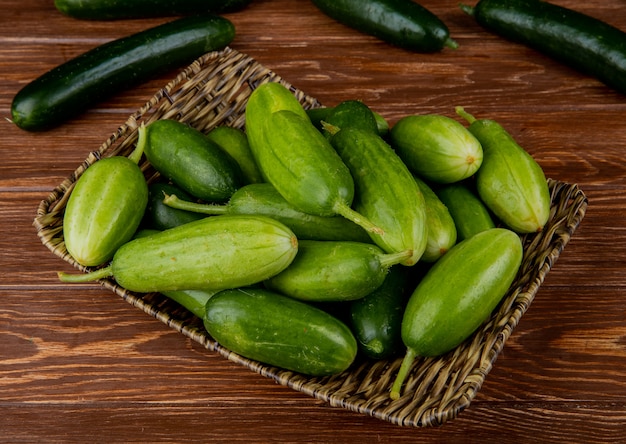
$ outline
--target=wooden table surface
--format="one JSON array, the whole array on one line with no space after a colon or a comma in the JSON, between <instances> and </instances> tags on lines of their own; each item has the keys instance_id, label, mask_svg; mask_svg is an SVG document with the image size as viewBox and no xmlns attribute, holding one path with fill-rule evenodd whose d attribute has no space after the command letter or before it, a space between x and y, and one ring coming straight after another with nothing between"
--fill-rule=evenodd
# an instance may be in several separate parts
<instances>
[{"instance_id":1,"label":"wooden table surface","mask_svg":"<svg viewBox=\"0 0 626 444\"><path fill-rule=\"evenodd\" d=\"M115 22L84 22L58 14L51 0L4 0L0 22L0 209L0 428L3 442L407 442L626 442L626 231L624 224L626 213L626 97L590 78L520 45L512 44L483 30L459 9L456 0L421 2L447 23L460 48L429 55L410 53L351 30L322 15L309 1L256 0L246 9L229 15L238 33L231 47L251 56L327 106L345 99L361 99L392 122L409 113L436 113L453 116L456 104L479 116L497 119L541 164L548 177L579 185L590 200L586 216L550 273L468 409L441 427L407 428L321 403L228 361L169 328L96 284L71 286L58 282L56 271L73 269L42 246L32 225L38 203L154 93L175 75L175 71L117 95L57 129L37 134L22 131L8 121L12 97L25 84L52 67L95 46L170 19L156 19ZM626 2L559 0L560 4L594 15L626 30Z\"/></svg>"}]
</instances>

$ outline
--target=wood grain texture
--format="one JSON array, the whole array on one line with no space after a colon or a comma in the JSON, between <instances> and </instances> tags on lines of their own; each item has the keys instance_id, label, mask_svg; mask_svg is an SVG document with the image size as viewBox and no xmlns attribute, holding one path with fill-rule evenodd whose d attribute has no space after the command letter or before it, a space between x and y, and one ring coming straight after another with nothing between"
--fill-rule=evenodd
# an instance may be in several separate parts
<instances>
[{"instance_id":1,"label":"wood grain texture","mask_svg":"<svg viewBox=\"0 0 626 444\"><path fill-rule=\"evenodd\" d=\"M539 161L549 177L579 185L590 199L585 219L541 287L533 303L513 333L471 406L454 420L439 428L409 429L326 405L260 376L208 351L95 284L70 286L58 282L56 270L71 271L69 266L53 255L39 242L32 224L38 203L176 72L169 73L111 97L59 128L43 133L25 133L8 122L11 99L23 85L54 66L97 45L170 19L157 19L116 22L81 22L60 15L51 1L6 0L0 18L0 196L0 428L3 442L305 442L334 443L367 442L462 442L491 443L559 442L578 443L626 441L626 235L625 98L593 79L518 45L484 31L459 9L456 1L425 0L420 3L444 19L460 48L427 55L410 53L349 29L324 16L309 1L255 0L247 9L227 15L238 29L232 47L253 57L326 105L359 97L393 123L405 114L434 112L453 116L457 104L478 116L497 119ZM626 4L619 2L561 0L554 2L591 14L626 30Z\"/></svg>"}]
</instances>

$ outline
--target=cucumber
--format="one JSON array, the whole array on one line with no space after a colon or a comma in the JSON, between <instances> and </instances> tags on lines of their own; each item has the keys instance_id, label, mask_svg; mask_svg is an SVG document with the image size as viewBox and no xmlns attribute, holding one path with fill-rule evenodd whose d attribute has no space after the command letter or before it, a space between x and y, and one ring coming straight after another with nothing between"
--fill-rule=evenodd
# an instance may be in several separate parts
<instances>
[{"instance_id":1,"label":"cucumber","mask_svg":"<svg viewBox=\"0 0 626 444\"><path fill-rule=\"evenodd\" d=\"M456 183L444 186L437 189L435 191L440 200L444 203L454 221L457 232L457 240L461 241L470 237L477 233L496 227L495 223L489 211L482 201L469 186L463 183Z\"/></svg>"},{"instance_id":2,"label":"cucumber","mask_svg":"<svg viewBox=\"0 0 626 444\"><path fill-rule=\"evenodd\" d=\"M132 19L208 13L218 14L236 11L242 9L249 4L252 0L135 0L131 1L123 0L55 0L54 5L61 13L77 19L96 20L109 20Z\"/></svg>"},{"instance_id":3,"label":"cucumber","mask_svg":"<svg viewBox=\"0 0 626 444\"><path fill-rule=\"evenodd\" d=\"M457 243L457 232L455 223L448 209L426 182L418 177L414 177L423 196L424 196L426 213L426 222L428 229L427 246L420 260L430 263L437 261L439 259Z\"/></svg>"},{"instance_id":4,"label":"cucumber","mask_svg":"<svg viewBox=\"0 0 626 444\"><path fill-rule=\"evenodd\" d=\"M391 358L402 352L403 344L401 338L401 323L408 296L407 292L409 279L407 267L391 267L381 286L363 298L350 302L349 311L349 324L355 336L360 350L366 357L378 360Z\"/></svg>"},{"instance_id":5,"label":"cucumber","mask_svg":"<svg viewBox=\"0 0 626 444\"><path fill-rule=\"evenodd\" d=\"M205 201L220 202L229 199L236 190L242 185L241 172L235 160L204 134L197 129L175 120L164 119L154 121L147 126L142 125L139 129L138 145L142 145L147 159L157 171L194 197Z\"/></svg>"},{"instance_id":6,"label":"cucumber","mask_svg":"<svg viewBox=\"0 0 626 444\"><path fill-rule=\"evenodd\" d=\"M542 231L550 216L551 195L545 175L541 167L530 154L525 151L501 125L490 119L476 119L458 106L457 113L470 123L469 129L481 143L484 151L484 159L483 164L476 174L476 188L481 199L500 221L518 233L534 233Z\"/></svg>"},{"instance_id":7,"label":"cucumber","mask_svg":"<svg viewBox=\"0 0 626 444\"><path fill-rule=\"evenodd\" d=\"M176 302L184 307L196 316L202 319L204 319L206 302L218 292L218 290L213 291L205 290L179 290L175 291L166 291L162 292L163 295Z\"/></svg>"},{"instance_id":8,"label":"cucumber","mask_svg":"<svg viewBox=\"0 0 626 444\"><path fill-rule=\"evenodd\" d=\"M407 351L391 390L391 399L397 399L400 395L400 390L416 356L425 357L439 356L453 349L469 337L488 317L504 296L516 276L521 264L523 253L522 244L518 235L508 229L496 228L477 234L466 240L459 243L429 269L410 297L402 319L401 335Z\"/></svg>"},{"instance_id":9,"label":"cucumber","mask_svg":"<svg viewBox=\"0 0 626 444\"><path fill-rule=\"evenodd\" d=\"M400 157L407 165L412 172L434 183L453 183L470 177L481 167L483 156L482 147L474 135L460 123L446 116L433 114L427 115L411 115L403 117L390 129L390 141Z\"/></svg>"},{"instance_id":10,"label":"cucumber","mask_svg":"<svg viewBox=\"0 0 626 444\"><path fill-rule=\"evenodd\" d=\"M463 10L474 17L478 23L486 29L512 41L521 43L554 59L595 78L622 93L626 93L626 33L619 29L601 20L571 9L544 1L528 0L481 0L473 7L462 5Z\"/></svg>"},{"instance_id":11,"label":"cucumber","mask_svg":"<svg viewBox=\"0 0 626 444\"><path fill-rule=\"evenodd\" d=\"M232 157L237 163L242 173L242 176L245 183L262 183L264 180L250 149L246 134L243 130L237 128L226 126L217 126L207 133L207 137L218 145Z\"/></svg>"},{"instance_id":12,"label":"cucumber","mask_svg":"<svg viewBox=\"0 0 626 444\"><path fill-rule=\"evenodd\" d=\"M244 357L270 365L312 376L324 376L338 374L348 369L356 357L357 351L356 341L350 330L345 324L323 311L307 304L267 290L250 288L220 291L207 301L204 322L205 329L219 344Z\"/></svg>"},{"instance_id":13,"label":"cucumber","mask_svg":"<svg viewBox=\"0 0 626 444\"><path fill-rule=\"evenodd\" d=\"M313 125L302 106L291 92L282 84L270 82L258 86L250 96L245 110L246 130L251 150L264 177L289 203L302 212L320 216L330 216L341 215L361 226L368 231L381 231L351 207L354 196L354 183L349 170L327 140Z\"/></svg>"},{"instance_id":14,"label":"cucumber","mask_svg":"<svg viewBox=\"0 0 626 444\"><path fill-rule=\"evenodd\" d=\"M172 183L156 182L149 185L149 197L147 206L140 226L145 229L152 229L160 231L178 226L196 220L207 217L199 213L172 208L164 204L163 200L166 195L175 195L180 199L186 201L192 201L193 197Z\"/></svg>"},{"instance_id":15,"label":"cucumber","mask_svg":"<svg viewBox=\"0 0 626 444\"><path fill-rule=\"evenodd\" d=\"M316 108L307 109L306 112L309 118L318 130L323 131L322 121L326 120L331 112L333 111L334 107L320 107ZM377 112L372 110L375 118L379 135L383 137L387 135L389 131L389 124L383 116Z\"/></svg>"},{"instance_id":16,"label":"cucumber","mask_svg":"<svg viewBox=\"0 0 626 444\"><path fill-rule=\"evenodd\" d=\"M361 0L313 0L314 5L327 15L340 23L359 31L368 34L399 47L418 52L439 52L445 47L455 48L458 46L455 41L451 39L448 27L436 15L412 0L369 0L365 8Z\"/></svg>"},{"instance_id":17,"label":"cucumber","mask_svg":"<svg viewBox=\"0 0 626 444\"><path fill-rule=\"evenodd\" d=\"M59 125L83 112L96 103L156 75L189 63L205 53L223 48L231 42L235 35L234 25L228 19L213 15L206 15L181 18L99 46L56 67L24 86L13 98L11 109L12 120L19 128L30 131L42 131Z\"/></svg>"},{"instance_id":18,"label":"cucumber","mask_svg":"<svg viewBox=\"0 0 626 444\"><path fill-rule=\"evenodd\" d=\"M298 244L296 237L288 228L276 221L266 217L245 215L229 216L225 215L206 218L148 236L138 238L126 243L118 249L109 265L89 273L78 275L59 273L60 280L64 282L87 282L112 276L125 289L142 293L184 290L217 290L240 287L258 283L280 272L290 264L296 255Z\"/></svg>"},{"instance_id":19,"label":"cucumber","mask_svg":"<svg viewBox=\"0 0 626 444\"><path fill-rule=\"evenodd\" d=\"M425 200L413 176L404 163L381 137L371 132L352 127L345 127L330 138L332 144L352 173L356 188L356 193L353 208L382 230L382 234L370 232L370 238L387 253L410 251L413 253L401 264L408 266L416 264L423 254L427 245L428 231Z\"/></svg>"},{"instance_id":20,"label":"cucumber","mask_svg":"<svg viewBox=\"0 0 626 444\"><path fill-rule=\"evenodd\" d=\"M360 299L378 288L383 282L390 267L405 260L411 255L411 251L388 254L375 245L362 243L342 241L322 241L300 240L298 252L292 263L284 270L265 281L266 287L296 299L312 302L336 302Z\"/></svg>"},{"instance_id":21,"label":"cucumber","mask_svg":"<svg viewBox=\"0 0 626 444\"><path fill-rule=\"evenodd\" d=\"M138 163L143 151L138 146L129 157L117 156L102 158L88 167L78 179L69 197L63 218L63 233L66 249L76 262L84 266L96 266L110 260L120 246L130 240L139 226L148 201L148 186Z\"/></svg>"},{"instance_id":22,"label":"cucumber","mask_svg":"<svg viewBox=\"0 0 626 444\"><path fill-rule=\"evenodd\" d=\"M244 186L234 193L228 203L223 205L205 204L185 201L180 199L175 195L168 195L163 200L163 204L176 209L196 212L207 215L234 214L253 214L262 215L276 219L290 228L299 239L320 240L340 240L364 242L372 242L366 231L349 220L339 216L329 217L318 216L305 213L298 210L291 205L268 183L259 183Z\"/></svg>"},{"instance_id":23,"label":"cucumber","mask_svg":"<svg viewBox=\"0 0 626 444\"><path fill-rule=\"evenodd\" d=\"M348 100L340 103L329 113L321 123L323 133L328 137L347 126L359 128L363 130L378 134L378 125L375 117L372 111L363 102L356 100Z\"/></svg>"}]
</instances>

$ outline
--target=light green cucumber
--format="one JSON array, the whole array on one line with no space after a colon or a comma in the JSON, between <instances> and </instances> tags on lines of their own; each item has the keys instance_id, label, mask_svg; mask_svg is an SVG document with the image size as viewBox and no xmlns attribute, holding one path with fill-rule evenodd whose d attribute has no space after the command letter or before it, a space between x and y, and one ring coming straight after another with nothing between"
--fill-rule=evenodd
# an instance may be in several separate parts
<instances>
[{"instance_id":1,"label":"light green cucumber","mask_svg":"<svg viewBox=\"0 0 626 444\"><path fill-rule=\"evenodd\" d=\"M205 307L208 300L219 291L217 290L213 291L205 290L177 290L175 291L165 291L161 293L168 298L176 302L184 307L196 316L203 319L205 314Z\"/></svg>"},{"instance_id":2,"label":"light green cucumber","mask_svg":"<svg viewBox=\"0 0 626 444\"><path fill-rule=\"evenodd\" d=\"M221 345L231 351L249 359L288 370L312 376L324 376L338 374L348 369L355 359L357 352L357 345L353 334L346 325L329 314L306 303L261 288L248 288L221 291L209 299L206 305L204 325L209 334Z\"/></svg>"},{"instance_id":3,"label":"light green cucumber","mask_svg":"<svg viewBox=\"0 0 626 444\"><path fill-rule=\"evenodd\" d=\"M256 284L280 272L292 262L298 250L298 242L293 232L281 223L263 216L240 215L233 216L225 215L209 217L151 235L134 239L119 248L108 266L86 274L78 275L58 273L62 282L87 282L112 276L125 289L138 292L162 292L180 290L218 290Z\"/></svg>"},{"instance_id":4,"label":"light green cucumber","mask_svg":"<svg viewBox=\"0 0 626 444\"><path fill-rule=\"evenodd\" d=\"M414 177L425 199L426 217L426 221L428 228L428 238L426 248L421 258L422 261L431 263L436 261L440 258L456 244L457 240L457 230L453 219L448 209L438 197L428 184L418 177Z\"/></svg>"},{"instance_id":5,"label":"light green cucumber","mask_svg":"<svg viewBox=\"0 0 626 444\"><path fill-rule=\"evenodd\" d=\"M458 241L466 239L477 233L493 228L496 226L489 211L480 198L465 183L456 183L441 187L436 190L437 195L447 208L454 221L457 232Z\"/></svg>"},{"instance_id":6,"label":"light green cucumber","mask_svg":"<svg viewBox=\"0 0 626 444\"><path fill-rule=\"evenodd\" d=\"M401 118L390 130L390 139L392 145L411 171L427 180L437 183L453 183L467 178L476 173L482 163L483 155L481 144L473 134L459 122L443 115L431 114L427 115L412 115Z\"/></svg>"},{"instance_id":7,"label":"light green cucumber","mask_svg":"<svg viewBox=\"0 0 626 444\"><path fill-rule=\"evenodd\" d=\"M345 218L338 216L325 217L313 215L297 210L280 195L270 183L259 183L244 186L235 192L227 204L222 205L188 202L180 199L175 195L169 195L164 198L164 204L180 211L191 211L197 214L213 215L228 214L254 214L267 216L275 219L283 223L290 228L299 239L322 240L340 240L366 242L371 242L370 237L364 229Z\"/></svg>"},{"instance_id":8,"label":"light green cucumber","mask_svg":"<svg viewBox=\"0 0 626 444\"><path fill-rule=\"evenodd\" d=\"M265 281L266 287L296 299L313 302L344 301L360 299L378 288L383 282L390 267L403 261L411 255L411 251L388 254L375 245L355 242L335 241L313 241L301 240L296 258L286 269Z\"/></svg>"},{"instance_id":9,"label":"light green cucumber","mask_svg":"<svg viewBox=\"0 0 626 444\"><path fill-rule=\"evenodd\" d=\"M233 158L239 166L245 183L260 183L264 181L261 173L258 167L250 149L247 137L244 131L237 128L226 126L217 126L207 133L208 138L217 144Z\"/></svg>"},{"instance_id":10,"label":"light green cucumber","mask_svg":"<svg viewBox=\"0 0 626 444\"><path fill-rule=\"evenodd\" d=\"M401 388L415 358L439 356L450 351L470 337L489 316L507 292L519 270L523 255L522 243L518 235L509 229L495 228L477 234L466 240L459 243L434 264L419 283L411 295L403 316L401 335L407 351L391 390L390 397L395 400L400 397Z\"/></svg>"},{"instance_id":11,"label":"light green cucumber","mask_svg":"<svg viewBox=\"0 0 626 444\"><path fill-rule=\"evenodd\" d=\"M66 249L76 262L84 266L97 266L111 259L118 248L131 239L142 219L148 200L148 186L138 163L143 151L138 146L129 157L115 156L100 159L87 168L77 180L68 200L63 219L63 234Z\"/></svg>"},{"instance_id":12,"label":"light green cucumber","mask_svg":"<svg viewBox=\"0 0 626 444\"><path fill-rule=\"evenodd\" d=\"M518 233L534 233L542 231L550 216L551 195L545 175L541 167L529 153L523 149L505 129L496 121L488 119L476 119L458 106L457 113L470 123L469 129L482 144L484 152L484 161L476 176L476 188L481 199L500 221Z\"/></svg>"}]
</instances>

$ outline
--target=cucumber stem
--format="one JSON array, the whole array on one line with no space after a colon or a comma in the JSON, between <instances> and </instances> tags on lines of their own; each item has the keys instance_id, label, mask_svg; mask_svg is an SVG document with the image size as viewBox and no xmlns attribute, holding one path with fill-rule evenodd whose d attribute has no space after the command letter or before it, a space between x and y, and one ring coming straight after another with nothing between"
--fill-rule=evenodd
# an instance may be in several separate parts
<instances>
[{"instance_id":1,"label":"cucumber stem","mask_svg":"<svg viewBox=\"0 0 626 444\"><path fill-rule=\"evenodd\" d=\"M334 208L335 212L340 215L360 226L368 232L373 233L380 235L384 235L384 231L379 227L375 225L370 221L359 213L354 210L348 205L343 202L338 202Z\"/></svg>"},{"instance_id":2,"label":"cucumber stem","mask_svg":"<svg viewBox=\"0 0 626 444\"><path fill-rule=\"evenodd\" d=\"M457 49L459 45L458 44L455 40L451 38L447 38L444 43L444 47L445 46L451 49Z\"/></svg>"},{"instance_id":3,"label":"cucumber stem","mask_svg":"<svg viewBox=\"0 0 626 444\"><path fill-rule=\"evenodd\" d=\"M322 120L320 123L321 123L322 129L330 134L331 136L337 134L340 130L339 126L334 125Z\"/></svg>"},{"instance_id":4,"label":"cucumber stem","mask_svg":"<svg viewBox=\"0 0 626 444\"><path fill-rule=\"evenodd\" d=\"M60 280L65 283L81 283L90 282L108 277L113 276L112 268L110 264L109 266L99 269L89 273L79 274L71 274L63 272L59 272L57 273Z\"/></svg>"},{"instance_id":5,"label":"cucumber stem","mask_svg":"<svg viewBox=\"0 0 626 444\"><path fill-rule=\"evenodd\" d=\"M163 203L167 206L177 209L198 213L210 215L218 215L228 213L229 208L228 205L220 205L204 204L186 201L179 198L175 195L169 195L163 192L164 196Z\"/></svg>"},{"instance_id":6,"label":"cucumber stem","mask_svg":"<svg viewBox=\"0 0 626 444\"><path fill-rule=\"evenodd\" d=\"M465 111L463 107L459 106L455 107L456 114L465 119L471 124L475 122L476 118L470 114Z\"/></svg>"},{"instance_id":7,"label":"cucumber stem","mask_svg":"<svg viewBox=\"0 0 626 444\"><path fill-rule=\"evenodd\" d=\"M385 254L380 257L380 263L383 268L388 268L394 265L401 263L412 256L413 256L413 251L413 249L405 250L400 252L392 253Z\"/></svg>"},{"instance_id":8,"label":"cucumber stem","mask_svg":"<svg viewBox=\"0 0 626 444\"><path fill-rule=\"evenodd\" d=\"M138 141L136 146L132 153L127 157L132 161L137 164L138 164L143 153L146 143L146 128L143 122L138 129Z\"/></svg>"},{"instance_id":9,"label":"cucumber stem","mask_svg":"<svg viewBox=\"0 0 626 444\"><path fill-rule=\"evenodd\" d=\"M405 379L408 374L412 364L416 357L415 351L408 347L405 356L401 364L401 366L395 379L390 392L390 397L392 400L396 400L400 398L401 390Z\"/></svg>"},{"instance_id":10,"label":"cucumber stem","mask_svg":"<svg viewBox=\"0 0 626 444\"><path fill-rule=\"evenodd\" d=\"M469 15L473 17L475 16L475 8L471 6L461 3L460 2L459 6L462 11Z\"/></svg>"}]
</instances>

